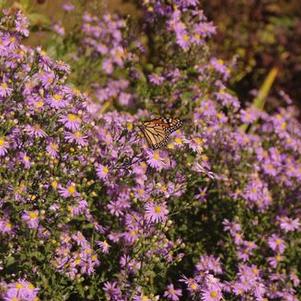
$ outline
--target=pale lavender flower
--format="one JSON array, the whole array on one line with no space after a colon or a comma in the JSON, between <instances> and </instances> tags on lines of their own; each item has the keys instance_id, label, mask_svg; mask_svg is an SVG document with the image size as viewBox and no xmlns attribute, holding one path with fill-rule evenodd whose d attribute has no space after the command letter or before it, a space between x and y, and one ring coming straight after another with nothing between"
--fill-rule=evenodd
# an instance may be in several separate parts
<instances>
[{"instance_id":1,"label":"pale lavender flower","mask_svg":"<svg viewBox=\"0 0 301 301\"><path fill-rule=\"evenodd\" d=\"M37 229L39 225L39 211L37 210L33 210L35 211L24 211L24 213L22 215L22 219L27 225L30 229Z\"/></svg>"},{"instance_id":2,"label":"pale lavender flower","mask_svg":"<svg viewBox=\"0 0 301 301\"><path fill-rule=\"evenodd\" d=\"M167 287L166 291L164 293L164 297L165 297L170 300L174 301L178 301L182 295L182 290L180 289L175 289L173 284L169 284Z\"/></svg>"},{"instance_id":3,"label":"pale lavender flower","mask_svg":"<svg viewBox=\"0 0 301 301\"><path fill-rule=\"evenodd\" d=\"M61 116L59 120L64 124L66 128L71 130L74 131L79 130L81 122L81 120L80 116L77 115L72 113L69 113L69 114Z\"/></svg>"},{"instance_id":4,"label":"pale lavender flower","mask_svg":"<svg viewBox=\"0 0 301 301\"><path fill-rule=\"evenodd\" d=\"M150 202L145 205L145 218L150 222L159 223L157 222L162 222L166 221L168 213L168 211L167 207L165 203L158 203Z\"/></svg>"},{"instance_id":5,"label":"pale lavender flower","mask_svg":"<svg viewBox=\"0 0 301 301\"><path fill-rule=\"evenodd\" d=\"M9 144L6 137L4 136L0 136L0 157L4 156L7 152L9 147Z\"/></svg>"}]
</instances>

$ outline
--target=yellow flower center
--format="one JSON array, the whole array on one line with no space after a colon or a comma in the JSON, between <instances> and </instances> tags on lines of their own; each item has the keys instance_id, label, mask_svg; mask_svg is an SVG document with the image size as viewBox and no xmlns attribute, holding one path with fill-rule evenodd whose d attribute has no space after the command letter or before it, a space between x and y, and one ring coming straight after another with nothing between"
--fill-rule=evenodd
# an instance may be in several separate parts
<instances>
[{"instance_id":1,"label":"yellow flower center","mask_svg":"<svg viewBox=\"0 0 301 301\"><path fill-rule=\"evenodd\" d=\"M5 140L4 137L0 137L0 147L4 145L5 144Z\"/></svg>"},{"instance_id":2,"label":"yellow flower center","mask_svg":"<svg viewBox=\"0 0 301 301\"><path fill-rule=\"evenodd\" d=\"M58 145L55 143L50 143L50 146L53 150L58 151Z\"/></svg>"},{"instance_id":3,"label":"yellow flower center","mask_svg":"<svg viewBox=\"0 0 301 301\"><path fill-rule=\"evenodd\" d=\"M85 253L88 254L92 254L92 249L85 249Z\"/></svg>"},{"instance_id":4,"label":"yellow flower center","mask_svg":"<svg viewBox=\"0 0 301 301\"><path fill-rule=\"evenodd\" d=\"M282 260L282 256L278 254L277 253L276 257L275 257L277 262L280 262Z\"/></svg>"},{"instance_id":5,"label":"yellow flower center","mask_svg":"<svg viewBox=\"0 0 301 301\"><path fill-rule=\"evenodd\" d=\"M77 138L81 138L82 136L82 135L80 131L76 131L74 134L75 137Z\"/></svg>"},{"instance_id":6,"label":"yellow flower center","mask_svg":"<svg viewBox=\"0 0 301 301\"><path fill-rule=\"evenodd\" d=\"M58 182L57 181L53 181L51 184L51 185L55 190L57 188L58 184Z\"/></svg>"},{"instance_id":7,"label":"yellow flower center","mask_svg":"<svg viewBox=\"0 0 301 301\"><path fill-rule=\"evenodd\" d=\"M155 160L159 160L160 159L160 155L158 151L155 151L153 154L154 161Z\"/></svg>"},{"instance_id":8,"label":"yellow flower center","mask_svg":"<svg viewBox=\"0 0 301 301\"><path fill-rule=\"evenodd\" d=\"M78 259L75 259L74 263L77 265L81 263L81 259L80 258L76 258Z\"/></svg>"},{"instance_id":9,"label":"yellow flower center","mask_svg":"<svg viewBox=\"0 0 301 301\"><path fill-rule=\"evenodd\" d=\"M76 121L79 122L80 120L80 119L77 115L73 114L68 114L68 120L72 122L72 121Z\"/></svg>"},{"instance_id":10,"label":"yellow flower center","mask_svg":"<svg viewBox=\"0 0 301 301\"><path fill-rule=\"evenodd\" d=\"M178 137L176 139L175 137L175 142L178 144L182 144L182 139Z\"/></svg>"},{"instance_id":11,"label":"yellow flower center","mask_svg":"<svg viewBox=\"0 0 301 301\"><path fill-rule=\"evenodd\" d=\"M281 129L284 129L282 130L286 129L287 123L285 122L284 121L281 125Z\"/></svg>"},{"instance_id":12,"label":"yellow flower center","mask_svg":"<svg viewBox=\"0 0 301 301\"><path fill-rule=\"evenodd\" d=\"M211 291L210 293L210 297L215 298L217 298L218 294L216 291Z\"/></svg>"},{"instance_id":13,"label":"yellow flower center","mask_svg":"<svg viewBox=\"0 0 301 301\"><path fill-rule=\"evenodd\" d=\"M1 86L3 89L7 89L8 87L7 83L3 82L1 85Z\"/></svg>"},{"instance_id":14,"label":"yellow flower center","mask_svg":"<svg viewBox=\"0 0 301 301\"><path fill-rule=\"evenodd\" d=\"M63 99L62 95L57 94L56 93L53 97L55 101L61 101Z\"/></svg>"},{"instance_id":15,"label":"yellow flower center","mask_svg":"<svg viewBox=\"0 0 301 301\"><path fill-rule=\"evenodd\" d=\"M7 223L6 224L6 228L11 229L12 228L12 224L9 222Z\"/></svg>"},{"instance_id":16,"label":"yellow flower center","mask_svg":"<svg viewBox=\"0 0 301 301\"><path fill-rule=\"evenodd\" d=\"M189 37L186 33L183 37L184 42L185 41L189 41Z\"/></svg>"},{"instance_id":17,"label":"yellow flower center","mask_svg":"<svg viewBox=\"0 0 301 301\"><path fill-rule=\"evenodd\" d=\"M198 137L193 139L196 144L199 145L203 143L203 140L200 138Z\"/></svg>"},{"instance_id":18,"label":"yellow flower center","mask_svg":"<svg viewBox=\"0 0 301 301\"><path fill-rule=\"evenodd\" d=\"M200 40L201 39L201 35L199 34L194 34L194 38L197 40Z\"/></svg>"},{"instance_id":19,"label":"yellow flower center","mask_svg":"<svg viewBox=\"0 0 301 301\"><path fill-rule=\"evenodd\" d=\"M276 245L280 245L282 242L282 240L280 239L276 239Z\"/></svg>"},{"instance_id":20,"label":"yellow flower center","mask_svg":"<svg viewBox=\"0 0 301 301\"><path fill-rule=\"evenodd\" d=\"M135 236L139 233L138 232L137 230L134 230L130 231L130 233L131 236Z\"/></svg>"},{"instance_id":21,"label":"yellow flower center","mask_svg":"<svg viewBox=\"0 0 301 301\"><path fill-rule=\"evenodd\" d=\"M36 108L39 108L43 107L44 103L41 99L40 101L36 102L35 105Z\"/></svg>"},{"instance_id":22,"label":"yellow flower center","mask_svg":"<svg viewBox=\"0 0 301 301\"><path fill-rule=\"evenodd\" d=\"M73 195L76 191L75 184L71 184L68 188L69 189L67 189L70 194Z\"/></svg>"},{"instance_id":23,"label":"yellow flower center","mask_svg":"<svg viewBox=\"0 0 301 301\"><path fill-rule=\"evenodd\" d=\"M196 290L198 287L198 285L194 282L192 283L191 283L190 287L192 290Z\"/></svg>"},{"instance_id":24,"label":"yellow flower center","mask_svg":"<svg viewBox=\"0 0 301 301\"><path fill-rule=\"evenodd\" d=\"M155 206L155 208L154 209L156 213L161 213L162 209L160 206Z\"/></svg>"},{"instance_id":25,"label":"yellow flower center","mask_svg":"<svg viewBox=\"0 0 301 301\"><path fill-rule=\"evenodd\" d=\"M109 170L108 167L104 166L103 168L103 172L104 174L108 174Z\"/></svg>"},{"instance_id":26,"label":"yellow flower center","mask_svg":"<svg viewBox=\"0 0 301 301\"><path fill-rule=\"evenodd\" d=\"M34 290L35 287L30 283L28 286L28 287L30 290Z\"/></svg>"},{"instance_id":27,"label":"yellow flower center","mask_svg":"<svg viewBox=\"0 0 301 301\"><path fill-rule=\"evenodd\" d=\"M28 213L30 214L29 215L30 219L36 219L38 217L38 213L32 211Z\"/></svg>"},{"instance_id":28,"label":"yellow flower center","mask_svg":"<svg viewBox=\"0 0 301 301\"><path fill-rule=\"evenodd\" d=\"M23 284L19 283L17 283L16 286L17 289L21 289L24 288Z\"/></svg>"}]
</instances>

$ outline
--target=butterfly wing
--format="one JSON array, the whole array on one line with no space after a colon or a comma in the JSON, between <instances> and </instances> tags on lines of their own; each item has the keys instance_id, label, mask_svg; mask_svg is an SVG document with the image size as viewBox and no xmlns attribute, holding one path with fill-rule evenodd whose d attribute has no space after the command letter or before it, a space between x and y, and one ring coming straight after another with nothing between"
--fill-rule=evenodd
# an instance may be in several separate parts
<instances>
[{"instance_id":1,"label":"butterfly wing","mask_svg":"<svg viewBox=\"0 0 301 301\"><path fill-rule=\"evenodd\" d=\"M144 122L142 126L140 126L140 128L147 141L148 145L154 149L156 149L166 145L170 134L182 126L182 122L180 120L176 119L171 119L160 118L156 119L152 119L154 120Z\"/></svg>"}]
</instances>

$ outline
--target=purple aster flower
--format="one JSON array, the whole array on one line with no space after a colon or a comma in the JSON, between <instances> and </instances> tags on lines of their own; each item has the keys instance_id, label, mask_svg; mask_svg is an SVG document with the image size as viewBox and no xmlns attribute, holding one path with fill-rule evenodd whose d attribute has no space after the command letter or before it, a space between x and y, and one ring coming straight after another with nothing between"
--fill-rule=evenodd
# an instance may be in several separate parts
<instances>
[{"instance_id":1,"label":"purple aster flower","mask_svg":"<svg viewBox=\"0 0 301 301\"><path fill-rule=\"evenodd\" d=\"M164 293L164 297L165 297L170 300L174 301L178 301L182 295L182 290L180 289L175 289L173 284L169 284L167 287L166 291Z\"/></svg>"},{"instance_id":2,"label":"purple aster flower","mask_svg":"<svg viewBox=\"0 0 301 301\"><path fill-rule=\"evenodd\" d=\"M21 11L18 11L16 15L15 26L17 32L21 34L25 37L28 37L29 35L29 29L28 31L29 24L28 19L23 15Z\"/></svg>"},{"instance_id":3,"label":"purple aster flower","mask_svg":"<svg viewBox=\"0 0 301 301\"><path fill-rule=\"evenodd\" d=\"M215 58L211 58L210 63L213 68L218 72L223 75L224 80L228 79L230 74L230 72L226 65L224 64L223 60Z\"/></svg>"},{"instance_id":4,"label":"purple aster flower","mask_svg":"<svg viewBox=\"0 0 301 301\"><path fill-rule=\"evenodd\" d=\"M196 269L199 271L205 272L206 271L210 271L214 273L218 274L222 273L222 267L221 269L220 259L215 257L211 255L202 255L197 265L196 264Z\"/></svg>"},{"instance_id":5,"label":"purple aster flower","mask_svg":"<svg viewBox=\"0 0 301 301\"><path fill-rule=\"evenodd\" d=\"M31 164L29 156L26 156L28 155L24 152L21 152L19 155L19 157L25 168L25 169L29 169L31 166Z\"/></svg>"},{"instance_id":6,"label":"purple aster flower","mask_svg":"<svg viewBox=\"0 0 301 301\"><path fill-rule=\"evenodd\" d=\"M299 218L294 219L284 216L278 218L280 224L280 228L286 233L295 231L299 229L300 227L300 222Z\"/></svg>"},{"instance_id":7,"label":"purple aster flower","mask_svg":"<svg viewBox=\"0 0 301 301\"><path fill-rule=\"evenodd\" d=\"M109 250L111 246L110 246L106 240L104 241L100 241L96 242L100 249L101 249L102 253L107 254L109 253Z\"/></svg>"},{"instance_id":8,"label":"purple aster flower","mask_svg":"<svg viewBox=\"0 0 301 301\"><path fill-rule=\"evenodd\" d=\"M58 35L63 37L65 34L65 30L60 21L59 23L55 23L52 27L53 31L58 34Z\"/></svg>"},{"instance_id":9,"label":"purple aster flower","mask_svg":"<svg viewBox=\"0 0 301 301\"><path fill-rule=\"evenodd\" d=\"M11 301L18 300L23 301L21 300L31 301L35 301L37 298L37 294L39 290L39 289L34 287L30 282L21 279L16 282L10 283L9 283L7 287L7 291L5 292L4 299L6 301Z\"/></svg>"},{"instance_id":10,"label":"purple aster flower","mask_svg":"<svg viewBox=\"0 0 301 301\"><path fill-rule=\"evenodd\" d=\"M121 92L119 96L118 100L121 105L128 106L130 105L132 96L130 96L132 95L127 93Z\"/></svg>"},{"instance_id":11,"label":"purple aster flower","mask_svg":"<svg viewBox=\"0 0 301 301\"><path fill-rule=\"evenodd\" d=\"M37 229L39 225L39 214L38 210L34 210L36 211L24 211L24 213L22 215L22 219L27 225L30 229Z\"/></svg>"},{"instance_id":12,"label":"purple aster flower","mask_svg":"<svg viewBox=\"0 0 301 301\"><path fill-rule=\"evenodd\" d=\"M110 74L112 73L114 69L112 60L110 59L105 59L102 64L102 68L103 70L106 74Z\"/></svg>"},{"instance_id":13,"label":"purple aster flower","mask_svg":"<svg viewBox=\"0 0 301 301\"><path fill-rule=\"evenodd\" d=\"M49 89L54 82L55 80L55 75L53 71L49 70L44 70L36 74L37 81L38 80L39 80L45 89Z\"/></svg>"},{"instance_id":14,"label":"purple aster flower","mask_svg":"<svg viewBox=\"0 0 301 301\"><path fill-rule=\"evenodd\" d=\"M6 137L2 136L0 136L0 157L4 156L7 152L8 150L9 144Z\"/></svg>"},{"instance_id":15,"label":"purple aster flower","mask_svg":"<svg viewBox=\"0 0 301 301\"><path fill-rule=\"evenodd\" d=\"M0 218L0 233L5 234L12 234L12 229L13 227L10 221L6 218Z\"/></svg>"},{"instance_id":16,"label":"purple aster flower","mask_svg":"<svg viewBox=\"0 0 301 301\"><path fill-rule=\"evenodd\" d=\"M286 247L285 241L275 234L272 234L268 239L268 244L270 248L274 251L276 251L280 253L281 254L283 253Z\"/></svg>"},{"instance_id":17,"label":"purple aster flower","mask_svg":"<svg viewBox=\"0 0 301 301\"><path fill-rule=\"evenodd\" d=\"M56 142L52 141L50 141L46 148L47 153L52 157L55 158L59 157L58 156L59 146Z\"/></svg>"},{"instance_id":18,"label":"purple aster flower","mask_svg":"<svg viewBox=\"0 0 301 301\"><path fill-rule=\"evenodd\" d=\"M66 128L71 130L74 131L78 130L80 127L81 122L81 118L78 115L70 113L69 114L61 116L59 120L64 124Z\"/></svg>"},{"instance_id":19,"label":"purple aster flower","mask_svg":"<svg viewBox=\"0 0 301 301\"><path fill-rule=\"evenodd\" d=\"M268 262L271 266L271 267L276 268L279 264L281 262L284 260L284 257L279 254L274 255L276 256L270 257L267 258Z\"/></svg>"},{"instance_id":20,"label":"purple aster flower","mask_svg":"<svg viewBox=\"0 0 301 301\"><path fill-rule=\"evenodd\" d=\"M158 203L150 202L145 205L145 218L150 222L156 223L161 222L163 222L167 220L168 211L167 207L165 203Z\"/></svg>"},{"instance_id":21,"label":"purple aster flower","mask_svg":"<svg viewBox=\"0 0 301 301\"><path fill-rule=\"evenodd\" d=\"M152 167L156 169L156 170L160 170L166 166L165 160L164 159L161 155L161 152L158 150L152 151L154 150L147 150L147 164Z\"/></svg>"},{"instance_id":22,"label":"purple aster flower","mask_svg":"<svg viewBox=\"0 0 301 301\"><path fill-rule=\"evenodd\" d=\"M47 135L38 124L34 124L36 125L28 125L25 127L25 131L26 131L28 135L34 138L42 138L47 136Z\"/></svg>"},{"instance_id":23,"label":"purple aster flower","mask_svg":"<svg viewBox=\"0 0 301 301\"><path fill-rule=\"evenodd\" d=\"M150 82L155 85L161 85L164 81L165 80L164 77L154 73L154 74L149 75L148 77Z\"/></svg>"},{"instance_id":24,"label":"purple aster flower","mask_svg":"<svg viewBox=\"0 0 301 301\"><path fill-rule=\"evenodd\" d=\"M117 282L113 281L114 282L105 282L103 288L104 291L106 295L109 300L119 300L117 299L121 298L121 291L119 287Z\"/></svg>"},{"instance_id":25,"label":"purple aster flower","mask_svg":"<svg viewBox=\"0 0 301 301\"><path fill-rule=\"evenodd\" d=\"M80 146L86 146L88 144L87 140L87 136L86 136L80 131L77 131L73 132L65 132L65 138L68 142L75 143Z\"/></svg>"},{"instance_id":26,"label":"purple aster flower","mask_svg":"<svg viewBox=\"0 0 301 301\"><path fill-rule=\"evenodd\" d=\"M75 8L75 7L72 3L68 2L66 4L65 2L62 6L63 10L67 12L70 12L74 10Z\"/></svg>"},{"instance_id":27,"label":"purple aster flower","mask_svg":"<svg viewBox=\"0 0 301 301\"><path fill-rule=\"evenodd\" d=\"M69 182L66 188L65 188L60 185L59 188L59 192L61 196L65 198L78 196L79 195L76 189L76 187L75 183L70 182L70 184Z\"/></svg>"},{"instance_id":28,"label":"purple aster flower","mask_svg":"<svg viewBox=\"0 0 301 301\"><path fill-rule=\"evenodd\" d=\"M197 281L193 278L187 278L186 276L182 276L184 277L180 279L180 281L185 283L187 286L188 291L192 294L194 294L200 291L200 287Z\"/></svg>"},{"instance_id":29,"label":"purple aster flower","mask_svg":"<svg viewBox=\"0 0 301 301\"><path fill-rule=\"evenodd\" d=\"M3 98L10 96L13 90L14 89L10 88L6 82L2 82L0 85L0 97Z\"/></svg>"},{"instance_id":30,"label":"purple aster flower","mask_svg":"<svg viewBox=\"0 0 301 301\"><path fill-rule=\"evenodd\" d=\"M101 164L98 164L96 168L96 173L99 179L106 179L108 177L109 169L108 167Z\"/></svg>"},{"instance_id":31,"label":"purple aster flower","mask_svg":"<svg viewBox=\"0 0 301 301\"><path fill-rule=\"evenodd\" d=\"M219 285L212 283L211 284L206 287L207 288L202 289L201 296L201 300L204 301L218 301L222 300L223 296L222 295L221 289Z\"/></svg>"},{"instance_id":32,"label":"purple aster flower","mask_svg":"<svg viewBox=\"0 0 301 301\"><path fill-rule=\"evenodd\" d=\"M47 100L50 106L56 109L58 109L66 107L68 104L67 98L66 100L63 94L58 93L54 93L56 94L50 95L47 98Z\"/></svg>"}]
</instances>

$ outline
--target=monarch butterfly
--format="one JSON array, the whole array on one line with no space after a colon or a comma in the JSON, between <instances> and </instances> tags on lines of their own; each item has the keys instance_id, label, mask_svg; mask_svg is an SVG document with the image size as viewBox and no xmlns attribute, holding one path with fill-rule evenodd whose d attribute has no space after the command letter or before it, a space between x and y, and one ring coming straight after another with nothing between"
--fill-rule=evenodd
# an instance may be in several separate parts
<instances>
[{"instance_id":1,"label":"monarch butterfly","mask_svg":"<svg viewBox=\"0 0 301 301\"><path fill-rule=\"evenodd\" d=\"M178 119L168 118L164 118L160 117L162 118L151 119L153 120L143 122L139 127L145 138L149 146L153 149L157 149L166 145L168 141L169 137L170 134L175 131L181 127L183 123L182 121Z\"/></svg>"}]
</instances>

